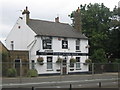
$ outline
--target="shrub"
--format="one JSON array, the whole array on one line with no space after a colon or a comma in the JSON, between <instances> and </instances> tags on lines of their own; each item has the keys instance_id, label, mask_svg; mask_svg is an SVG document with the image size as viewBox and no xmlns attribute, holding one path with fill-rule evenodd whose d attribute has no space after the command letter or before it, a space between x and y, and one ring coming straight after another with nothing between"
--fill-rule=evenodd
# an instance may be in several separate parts
<instances>
[{"instance_id":1,"label":"shrub","mask_svg":"<svg viewBox=\"0 0 120 90\"><path fill-rule=\"evenodd\" d=\"M15 68L11 68L7 70L7 76L9 77L13 77L17 76L17 72Z\"/></svg>"},{"instance_id":2,"label":"shrub","mask_svg":"<svg viewBox=\"0 0 120 90\"><path fill-rule=\"evenodd\" d=\"M38 74L37 70L33 69L29 70L28 69L27 76L30 77L37 77L38 75Z\"/></svg>"}]
</instances>

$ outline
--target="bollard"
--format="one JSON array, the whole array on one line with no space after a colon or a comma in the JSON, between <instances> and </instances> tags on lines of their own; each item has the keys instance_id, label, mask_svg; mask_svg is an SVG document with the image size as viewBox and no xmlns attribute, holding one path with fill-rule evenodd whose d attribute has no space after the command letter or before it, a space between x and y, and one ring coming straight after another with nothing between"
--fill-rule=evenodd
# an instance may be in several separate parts
<instances>
[{"instance_id":1,"label":"bollard","mask_svg":"<svg viewBox=\"0 0 120 90\"><path fill-rule=\"evenodd\" d=\"M34 90L34 87L32 87L32 90Z\"/></svg>"},{"instance_id":2,"label":"bollard","mask_svg":"<svg viewBox=\"0 0 120 90\"><path fill-rule=\"evenodd\" d=\"M70 89L68 90L72 90L72 85L70 83Z\"/></svg>"},{"instance_id":3,"label":"bollard","mask_svg":"<svg viewBox=\"0 0 120 90\"><path fill-rule=\"evenodd\" d=\"M99 82L99 88L101 88L101 82Z\"/></svg>"}]
</instances>

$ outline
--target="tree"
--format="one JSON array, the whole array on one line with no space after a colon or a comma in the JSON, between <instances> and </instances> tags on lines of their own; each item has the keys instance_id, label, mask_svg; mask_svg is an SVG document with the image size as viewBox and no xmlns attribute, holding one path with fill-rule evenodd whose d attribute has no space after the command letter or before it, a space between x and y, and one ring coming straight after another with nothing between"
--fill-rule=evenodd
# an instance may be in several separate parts
<instances>
[{"instance_id":1,"label":"tree","mask_svg":"<svg viewBox=\"0 0 120 90\"><path fill-rule=\"evenodd\" d=\"M112 13L103 3L101 4L97 4L99 3L91 4L91 3L87 5L86 4L84 5L80 5L81 18L82 24L82 33L84 33L89 39L89 43L91 48L90 49L90 55L93 59L93 56L91 55L95 55L95 52L96 54L98 48L104 50L106 55L107 51L107 49L106 49L109 39L108 34L109 36L109 31L111 19ZM70 16L70 18L74 21L75 15L74 17L73 11ZM74 25L74 24L73 22L73 27ZM103 62L102 60L101 62Z\"/></svg>"},{"instance_id":2,"label":"tree","mask_svg":"<svg viewBox=\"0 0 120 90\"><path fill-rule=\"evenodd\" d=\"M120 8L115 7L113 10L112 15L110 26L111 26L109 35L109 39L108 50L109 54L113 55L111 57L113 60L114 58L114 60L119 58L120 60L120 39L119 41L120 35Z\"/></svg>"},{"instance_id":3,"label":"tree","mask_svg":"<svg viewBox=\"0 0 120 90\"><path fill-rule=\"evenodd\" d=\"M102 63L100 62L104 63L107 63L107 60L105 52L103 49L97 49L97 51L96 49L91 57L94 63Z\"/></svg>"}]
</instances>

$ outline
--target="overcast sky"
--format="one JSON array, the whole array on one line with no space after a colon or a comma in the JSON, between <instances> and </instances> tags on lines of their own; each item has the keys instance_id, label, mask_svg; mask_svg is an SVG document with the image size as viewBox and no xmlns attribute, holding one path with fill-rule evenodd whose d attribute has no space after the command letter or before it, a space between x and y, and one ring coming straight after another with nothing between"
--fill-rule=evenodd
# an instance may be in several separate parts
<instances>
[{"instance_id":1,"label":"overcast sky","mask_svg":"<svg viewBox=\"0 0 120 90\"><path fill-rule=\"evenodd\" d=\"M12 28L16 22L19 16L21 16L21 10L25 9L25 8L27 5L30 12L30 18L35 19L45 20L50 21L54 21L54 18L58 16L60 17L60 22L67 23L71 24L71 21L69 17L68 16L71 12L77 9L80 5L81 4L86 4L93 3L91 4L96 3L105 3L103 4L112 10L115 6L115 5L118 6L118 3L120 0L0 0L0 39L3 43L5 39Z\"/></svg>"}]
</instances>

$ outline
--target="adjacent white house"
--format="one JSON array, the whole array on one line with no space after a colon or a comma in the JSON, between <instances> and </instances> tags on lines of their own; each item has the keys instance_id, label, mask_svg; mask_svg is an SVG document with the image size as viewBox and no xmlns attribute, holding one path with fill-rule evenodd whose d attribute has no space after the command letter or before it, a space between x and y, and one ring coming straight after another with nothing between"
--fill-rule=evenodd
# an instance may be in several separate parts
<instances>
[{"instance_id":1,"label":"adjacent white house","mask_svg":"<svg viewBox=\"0 0 120 90\"><path fill-rule=\"evenodd\" d=\"M55 22L39 20L34 19L30 19L29 17L30 11L29 13L27 6L26 8L22 13L22 17L19 17L16 23L6 39L6 47L10 50L25 50L29 51L29 55L30 69L36 69L38 72L38 74L64 74L77 73L88 72L88 65L84 65L86 59L88 59L88 38L80 32L68 24L59 22L59 17L55 18ZM57 59L61 60L62 63L56 63ZM39 60L43 60L42 65L40 64L42 63L38 62L38 58ZM71 59L75 60L75 62L70 61Z\"/></svg>"}]
</instances>

